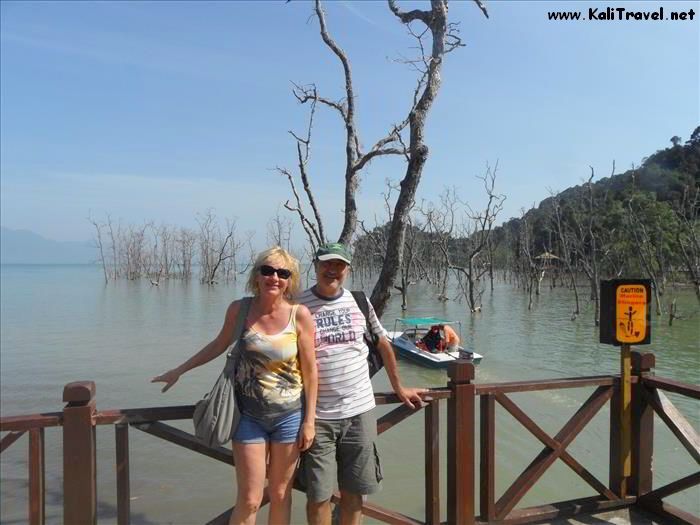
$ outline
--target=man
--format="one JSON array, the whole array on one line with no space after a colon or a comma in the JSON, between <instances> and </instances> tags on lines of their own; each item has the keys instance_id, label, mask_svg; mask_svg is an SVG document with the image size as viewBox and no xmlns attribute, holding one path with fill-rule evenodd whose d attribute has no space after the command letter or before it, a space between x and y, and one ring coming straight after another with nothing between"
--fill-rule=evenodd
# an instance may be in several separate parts
<instances>
[{"instance_id":1,"label":"man","mask_svg":"<svg viewBox=\"0 0 700 525\"><path fill-rule=\"evenodd\" d=\"M394 353L371 304L367 321L349 291L342 286L350 271L351 253L345 245L338 243L324 244L317 250L314 263L318 283L302 294L298 301L309 308L315 321L316 329L315 342L319 381L316 417L316 437L312 446L303 457L300 478L307 488L307 518L310 525L327 525L331 523L330 501L336 479L340 490L340 525L355 525L361 522L362 496L377 492L382 478L379 460L374 442L376 438L376 419L372 413L375 403L367 362L368 348L363 337L368 321L372 332L380 338L377 344L393 389L402 402L411 408L423 405L419 394L425 389L404 388L400 382Z\"/></svg>"}]
</instances>

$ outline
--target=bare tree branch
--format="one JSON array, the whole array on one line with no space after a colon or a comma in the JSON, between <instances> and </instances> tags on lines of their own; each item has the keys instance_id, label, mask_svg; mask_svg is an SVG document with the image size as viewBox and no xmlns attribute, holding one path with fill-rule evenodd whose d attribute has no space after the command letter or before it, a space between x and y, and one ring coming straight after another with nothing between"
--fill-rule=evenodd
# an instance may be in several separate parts
<instances>
[{"instance_id":1,"label":"bare tree branch","mask_svg":"<svg viewBox=\"0 0 700 525\"><path fill-rule=\"evenodd\" d=\"M427 26L431 25L432 11L413 10L408 12L402 11L398 8L395 0L388 0L388 4L390 9L404 24L408 24L416 20L422 21Z\"/></svg>"}]
</instances>

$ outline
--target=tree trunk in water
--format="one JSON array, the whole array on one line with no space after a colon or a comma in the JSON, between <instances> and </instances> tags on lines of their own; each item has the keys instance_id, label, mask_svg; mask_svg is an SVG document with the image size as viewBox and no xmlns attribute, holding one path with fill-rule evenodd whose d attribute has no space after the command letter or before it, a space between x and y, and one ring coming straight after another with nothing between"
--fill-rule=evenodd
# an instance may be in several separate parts
<instances>
[{"instance_id":1,"label":"tree trunk in water","mask_svg":"<svg viewBox=\"0 0 700 525\"><path fill-rule=\"evenodd\" d=\"M411 156L405 177L401 182L401 187L391 224L386 256L377 282L372 292L371 301L379 318L382 315L390 298L390 290L403 260L404 244L408 215L412 207L416 191L428 153L428 147L422 144ZM424 120L419 123L422 132ZM413 129L413 117L411 124Z\"/></svg>"}]
</instances>

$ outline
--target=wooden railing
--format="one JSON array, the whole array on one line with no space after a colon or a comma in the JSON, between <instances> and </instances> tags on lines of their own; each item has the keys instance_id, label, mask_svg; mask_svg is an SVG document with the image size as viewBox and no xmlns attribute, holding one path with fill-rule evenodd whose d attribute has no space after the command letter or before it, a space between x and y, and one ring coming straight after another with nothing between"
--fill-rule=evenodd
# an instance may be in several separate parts
<instances>
[{"instance_id":1,"label":"wooden railing","mask_svg":"<svg viewBox=\"0 0 700 525\"><path fill-rule=\"evenodd\" d=\"M654 411L666 423L696 462L700 462L700 441L692 428L660 391L667 390L700 400L700 388L652 376L654 355L634 353L633 383L632 476L625 478L621 464L620 400L619 377L608 376L487 384L474 384L474 365L464 361L453 362L448 371L449 381L445 388L432 389L425 395L424 426L425 516L414 517L367 502L363 506L363 514L385 523L438 525L442 523L440 493L441 472L439 463L441 436L440 405L443 400L447 402L447 523L463 525L494 523L526 523L639 505L648 511L678 523L699 523L698 518L664 502L665 497L700 483L700 472L653 490L652 464ZM63 427L63 522L74 524L89 524L97 522L96 451L95 428L99 425L111 425L115 428L117 492L117 522L122 525L130 522L129 429L133 428L228 464L234 464L231 450L223 447L207 447L190 434L164 422L192 418L193 406L183 406L97 411L95 400L95 385L92 381L66 384L62 398L66 405L62 412L0 418L0 431L6 433L0 442L0 452L4 451L24 434L29 432L29 523L42 524L45 520L44 457L44 428ZM500 496L495 493L496 422L495 413L498 403L543 444L543 449ZM590 396L554 436L547 434L509 397L511 393L580 388L595 388ZM606 484L598 479L567 451L567 447L606 404L610 405L610 437L609 478ZM597 496L520 509L517 505L558 458L597 492ZM377 420L378 433L382 434L419 411L407 409L394 394L376 394L377 405L399 404ZM207 522L211 524L226 524L231 508ZM479 515L476 504L476 465L480 468ZM480 417L479 456L477 464L475 420Z\"/></svg>"},{"instance_id":2,"label":"wooden railing","mask_svg":"<svg viewBox=\"0 0 700 525\"><path fill-rule=\"evenodd\" d=\"M633 431L637 453L637 474L635 478L637 484L638 504L668 522L684 522L700 524L700 519L664 501L667 497L700 484L700 470L690 475L661 487L653 489L653 455L654 411L680 442L695 462L696 465L700 465L700 439L693 428L662 391L672 392L700 401L700 387L652 376L650 371L655 365L653 355L637 356L635 367L641 380L637 386L634 402L635 424Z\"/></svg>"}]
</instances>

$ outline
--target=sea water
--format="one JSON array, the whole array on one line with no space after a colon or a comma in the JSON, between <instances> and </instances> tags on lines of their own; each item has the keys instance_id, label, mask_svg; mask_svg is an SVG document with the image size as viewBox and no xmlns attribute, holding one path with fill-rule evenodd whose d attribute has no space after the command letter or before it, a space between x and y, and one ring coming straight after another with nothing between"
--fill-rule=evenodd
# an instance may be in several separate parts
<instances>
[{"instance_id":1,"label":"sea water","mask_svg":"<svg viewBox=\"0 0 700 525\"><path fill-rule=\"evenodd\" d=\"M192 404L210 389L223 364L222 358L186 374L167 394L160 394L160 385L149 383L152 377L183 362L218 333L229 301L241 296L246 278L210 286L195 281L164 280L156 287L147 280L105 282L100 268L93 266L6 265L0 271L0 410L3 416L62 410L62 386L74 380L95 380L98 409ZM431 315L460 321L463 342L485 356L476 373L476 382L518 381L619 373L619 348L599 344L588 302L582 301L583 311L576 321L571 321L573 297L568 289L544 287L529 311L525 294L500 281L492 293L486 289L481 313L471 315L462 301L438 301L434 289L425 283L410 287L407 311L401 312L399 298L392 299L381 321L391 331L397 317ZM131 428L130 432L131 512L133 524L204 523L232 506L235 493L234 468ZM423 414L419 412L379 437L385 480L382 491L369 501L420 519L424 516ZM656 353L657 375L689 383L700 384L700 306L689 289L670 289L665 299L676 298L681 317L669 328L667 317L652 316L652 344L639 349ZM502 408L496 408L496 491L500 496L542 449L542 445ZM550 435L555 435L594 389L586 388L514 394L510 397ZM27 520L27 437L22 438L0 456L2 486L0 522L23 523ZM608 404L566 449L603 483L608 483ZM594 491L562 462L557 460L520 503L521 507L595 495ZM654 487L659 487L696 470L693 459L659 419L655 418ZM113 426L98 427L98 512L100 524L116 522L115 438ZM46 429L46 511L48 524L62 522L62 467L60 427ZM407 386L446 386L446 373L399 360L401 380ZM698 402L669 393L669 397L696 429L700 426ZM695 487L669 499L671 503L700 515L700 494ZM441 435L443 520L446 497L445 458L446 415L443 402ZM304 495L294 493L293 523L304 523ZM383 371L372 381L378 393L392 390ZM371 291L371 281L350 286ZM171 423L189 431L190 421ZM378 416L393 407L379 407ZM264 508L258 521L266 519Z\"/></svg>"}]
</instances>

